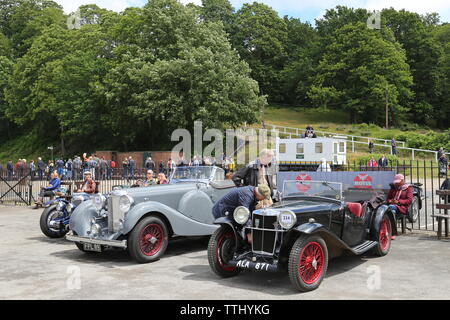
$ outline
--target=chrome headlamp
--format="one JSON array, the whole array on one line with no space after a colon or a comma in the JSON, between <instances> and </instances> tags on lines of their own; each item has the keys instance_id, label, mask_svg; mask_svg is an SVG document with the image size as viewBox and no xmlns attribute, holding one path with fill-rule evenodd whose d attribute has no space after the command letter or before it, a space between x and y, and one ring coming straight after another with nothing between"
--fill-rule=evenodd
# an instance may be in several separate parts
<instances>
[{"instance_id":1,"label":"chrome headlamp","mask_svg":"<svg viewBox=\"0 0 450 320\"><path fill-rule=\"evenodd\" d=\"M106 197L100 194L97 194L93 197L92 202L93 200L93 204L96 210L99 212L104 208L106 203Z\"/></svg>"},{"instance_id":2,"label":"chrome headlamp","mask_svg":"<svg viewBox=\"0 0 450 320\"><path fill-rule=\"evenodd\" d=\"M281 227L288 230L295 226L295 225L297 222L297 218L296 214L291 211L287 210L283 211L278 215L278 222Z\"/></svg>"},{"instance_id":3,"label":"chrome headlamp","mask_svg":"<svg viewBox=\"0 0 450 320\"><path fill-rule=\"evenodd\" d=\"M248 221L250 216L250 212L248 208L242 206L235 208L233 215L235 221L239 224L243 225Z\"/></svg>"},{"instance_id":4,"label":"chrome headlamp","mask_svg":"<svg viewBox=\"0 0 450 320\"><path fill-rule=\"evenodd\" d=\"M62 211L64 207L64 203L60 201L60 203L59 201L56 205L56 210L61 211Z\"/></svg>"},{"instance_id":5,"label":"chrome headlamp","mask_svg":"<svg viewBox=\"0 0 450 320\"><path fill-rule=\"evenodd\" d=\"M73 211L74 207L75 206L71 203L68 203L68 205L66 207L67 212L70 213Z\"/></svg>"},{"instance_id":6,"label":"chrome headlamp","mask_svg":"<svg viewBox=\"0 0 450 320\"><path fill-rule=\"evenodd\" d=\"M134 202L133 198L128 195L122 195L119 200L119 207L122 212L122 213L126 214L131 208Z\"/></svg>"},{"instance_id":7,"label":"chrome headlamp","mask_svg":"<svg viewBox=\"0 0 450 320\"><path fill-rule=\"evenodd\" d=\"M99 237L97 236L101 235L101 227L100 225L96 223L95 219L94 218L91 222L91 226L89 234L93 237Z\"/></svg>"}]
</instances>

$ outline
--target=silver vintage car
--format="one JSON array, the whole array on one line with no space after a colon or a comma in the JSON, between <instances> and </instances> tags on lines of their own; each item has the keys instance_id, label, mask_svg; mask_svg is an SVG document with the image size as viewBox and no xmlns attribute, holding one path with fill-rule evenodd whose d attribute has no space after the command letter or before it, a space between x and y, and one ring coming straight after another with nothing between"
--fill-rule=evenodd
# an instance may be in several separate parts
<instances>
[{"instance_id":1,"label":"silver vintage car","mask_svg":"<svg viewBox=\"0 0 450 320\"><path fill-rule=\"evenodd\" d=\"M206 167L177 167L171 177L169 185L154 185L147 187L115 190L106 195L98 194L92 199L81 204L72 214L70 222L70 232L66 236L67 240L75 242L76 246L83 252L101 252L110 248L118 248L127 249L132 257L140 263L147 263L159 259L164 253L168 245L169 239L181 236L209 236L219 227L213 224L212 206L216 202L236 187L231 180L225 180L224 169L212 166Z\"/></svg>"}]
</instances>

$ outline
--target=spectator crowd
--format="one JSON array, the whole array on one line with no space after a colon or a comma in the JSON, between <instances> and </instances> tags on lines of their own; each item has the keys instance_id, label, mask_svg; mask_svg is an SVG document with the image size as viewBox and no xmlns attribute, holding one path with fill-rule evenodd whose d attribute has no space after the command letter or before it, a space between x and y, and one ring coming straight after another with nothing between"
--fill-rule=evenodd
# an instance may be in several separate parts
<instances>
[{"instance_id":1,"label":"spectator crowd","mask_svg":"<svg viewBox=\"0 0 450 320\"><path fill-rule=\"evenodd\" d=\"M56 171L61 181L68 180L78 181L83 180L83 174L87 171L91 172L93 179L97 181L117 179L133 180L145 176L150 169L156 175L162 174L169 178L177 166L218 166L223 168L226 173L235 172L235 163L233 158L227 157L223 154L218 162L215 157L207 157L195 156L191 159L186 159L182 154L178 163L171 159L157 163L150 157L147 158L141 168L137 166L136 160L131 156L125 157L121 163L95 155L88 156L85 152L82 156L77 156L67 159L59 158L45 162L39 157L36 162L35 160L18 159L15 163L10 159L5 166L0 165L0 176L8 181L19 180L30 175L35 180L52 180L52 174Z\"/></svg>"}]
</instances>

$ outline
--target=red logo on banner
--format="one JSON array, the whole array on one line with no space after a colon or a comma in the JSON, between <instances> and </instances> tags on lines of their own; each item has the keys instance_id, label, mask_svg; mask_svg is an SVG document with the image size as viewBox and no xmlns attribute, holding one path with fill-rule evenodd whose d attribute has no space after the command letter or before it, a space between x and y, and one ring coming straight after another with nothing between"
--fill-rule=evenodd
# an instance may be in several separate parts
<instances>
[{"instance_id":1,"label":"red logo on banner","mask_svg":"<svg viewBox=\"0 0 450 320\"><path fill-rule=\"evenodd\" d=\"M356 188L372 189L372 177L367 174L359 174L355 177L354 182L355 189Z\"/></svg>"},{"instance_id":2,"label":"red logo on banner","mask_svg":"<svg viewBox=\"0 0 450 320\"><path fill-rule=\"evenodd\" d=\"M301 174L296 177L297 182L298 181L304 182L302 184L298 184L296 185L297 189L301 192L305 192L309 190L311 187L307 181L311 181L311 177L309 175L305 174Z\"/></svg>"}]
</instances>

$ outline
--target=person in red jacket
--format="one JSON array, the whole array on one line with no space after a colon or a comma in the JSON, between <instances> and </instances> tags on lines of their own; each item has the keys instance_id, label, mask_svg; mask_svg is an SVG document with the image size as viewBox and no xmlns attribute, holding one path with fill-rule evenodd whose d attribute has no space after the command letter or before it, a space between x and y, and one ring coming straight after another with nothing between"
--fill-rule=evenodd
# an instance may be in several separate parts
<instances>
[{"instance_id":1,"label":"person in red jacket","mask_svg":"<svg viewBox=\"0 0 450 320\"><path fill-rule=\"evenodd\" d=\"M413 187L410 185L405 183L405 177L401 174L397 174L394 179L393 183L387 197L387 203L394 215L402 214L406 215L411 204L413 200ZM392 239L396 239L393 236Z\"/></svg>"}]
</instances>

